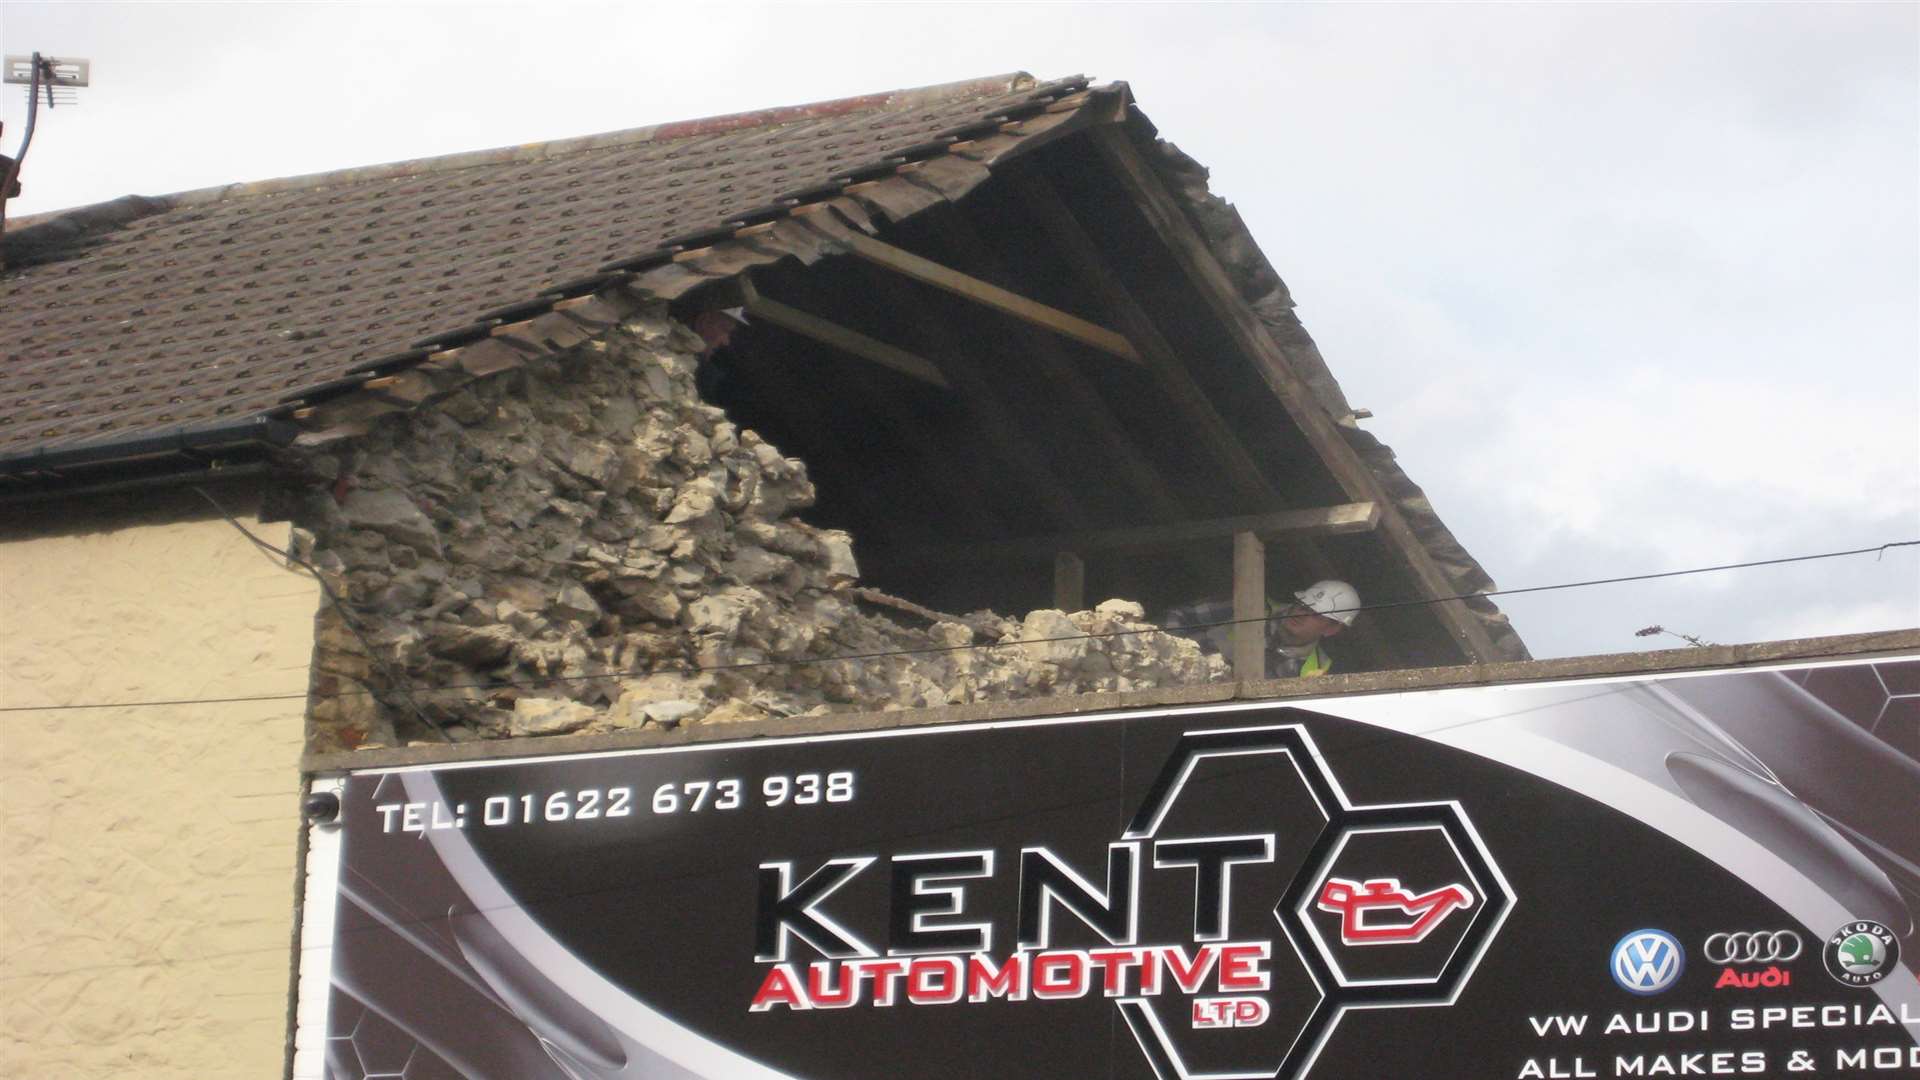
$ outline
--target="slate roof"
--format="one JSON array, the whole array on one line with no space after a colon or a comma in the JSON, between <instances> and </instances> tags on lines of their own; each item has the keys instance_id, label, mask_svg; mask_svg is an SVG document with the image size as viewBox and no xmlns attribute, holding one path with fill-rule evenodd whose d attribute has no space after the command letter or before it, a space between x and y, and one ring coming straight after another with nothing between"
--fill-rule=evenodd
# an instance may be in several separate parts
<instances>
[{"instance_id":1,"label":"slate roof","mask_svg":"<svg viewBox=\"0 0 1920 1080\"><path fill-rule=\"evenodd\" d=\"M451 369L477 377L590 334L593 306L674 296L784 257L809 263L839 250L835 235L964 198L1001 161L1096 120L1124 115L1151 136L1124 83L1092 88L1082 76L1042 83L1018 73L960 83L622 131L605 135L153 197L131 196L86 208L7 222L0 256L0 482L58 485L70 469L291 440L304 429L324 439L327 424L407 407ZM1459 595L1494 586L1384 446L1351 422L1351 408L1294 312L1287 290L1232 207L1207 191L1205 170L1162 141L1156 169L1182 202L1261 323L1329 415ZM1488 599L1468 601L1501 658L1525 658L1525 647Z\"/></svg>"},{"instance_id":2,"label":"slate roof","mask_svg":"<svg viewBox=\"0 0 1920 1080\"><path fill-rule=\"evenodd\" d=\"M1084 78L1043 84L1022 73L936 87L651 127L580 139L149 198L140 196L8 224L0 273L0 466L29 455L235 421L276 411L351 374L403 356L431 338L494 317L512 318L529 300L591 293L608 265L661 259L756 219L754 211L839 188L848 179L935 151L1086 85Z\"/></svg>"}]
</instances>

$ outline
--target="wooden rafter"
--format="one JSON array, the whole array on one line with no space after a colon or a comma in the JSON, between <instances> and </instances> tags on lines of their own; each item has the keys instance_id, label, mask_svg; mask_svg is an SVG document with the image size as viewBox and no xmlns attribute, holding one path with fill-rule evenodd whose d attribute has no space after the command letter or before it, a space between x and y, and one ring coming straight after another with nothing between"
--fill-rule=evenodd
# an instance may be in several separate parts
<instances>
[{"instance_id":1,"label":"wooden rafter","mask_svg":"<svg viewBox=\"0 0 1920 1080\"><path fill-rule=\"evenodd\" d=\"M912 353L842 326L834 322L764 296L754 283L750 274L742 274L738 280L744 311L751 318L767 322L843 352L937 387L949 388L950 384L932 363Z\"/></svg>"},{"instance_id":2,"label":"wooden rafter","mask_svg":"<svg viewBox=\"0 0 1920 1080\"><path fill-rule=\"evenodd\" d=\"M1048 306L851 229L841 237L853 255L871 264L937 288L1135 363L1141 359L1125 336L1058 309Z\"/></svg>"},{"instance_id":3,"label":"wooden rafter","mask_svg":"<svg viewBox=\"0 0 1920 1080\"><path fill-rule=\"evenodd\" d=\"M1017 327L1036 370L1059 395L1065 419L1075 425L1113 466L1120 479L1127 484L1147 520L1162 522L1180 520L1187 512L1175 492L1121 425L1081 367L1065 351L1056 338L1023 321ZM1005 265L979 233L956 215L949 218L943 235L966 264L1010 281Z\"/></svg>"},{"instance_id":4,"label":"wooden rafter","mask_svg":"<svg viewBox=\"0 0 1920 1080\"><path fill-rule=\"evenodd\" d=\"M1032 494L1052 519L1071 528L1085 527L1086 519L1078 497L1055 474L1043 454L999 396L999 391L976 357L967 355L960 344L968 338L931 305L918 302L903 286L899 278L868 265L861 276L878 312L890 313L900 333L910 335L917 351L933 362L953 386L962 405L974 416L983 438L1001 462L1004 473ZM900 324L911 323L911 330Z\"/></svg>"},{"instance_id":5,"label":"wooden rafter","mask_svg":"<svg viewBox=\"0 0 1920 1080\"><path fill-rule=\"evenodd\" d=\"M1076 532L992 542L930 546L888 552L887 561L905 564L930 563L1040 561L1053 558L1057 552L1136 552L1179 549L1197 543L1249 534L1266 543L1290 537L1341 535L1372 530L1380 519L1380 504L1369 502L1173 523Z\"/></svg>"},{"instance_id":6,"label":"wooden rafter","mask_svg":"<svg viewBox=\"0 0 1920 1080\"><path fill-rule=\"evenodd\" d=\"M871 524L861 530L861 555L870 544L885 547L898 533L894 523L898 510L884 505L884 500L865 483L847 482L860 475L862 463L844 444L834 424L819 424L810 432L806 455L812 478L831 492L848 500L861 521ZM811 416L820 416L827 405L818 397L817 379L807 379L791 361L793 357L781 355L754 355L743 357L731 369L732 377L741 380L750 395L780 403Z\"/></svg>"},{"instance_id":7,"label":"wooden rafter","mask_svg":"<svg viewBox=\"0 0 1920 1080\"><path fill-rule=\"evenodd\" d=\"M1029 167L1010 169L1025 200L1038 216L1043 229L1067 257L1076 275L1095 290L1140 354L1184 424L1197 435L1239 500L1259 506L1280 505L1280 498L1233 431L1192 378L1180 356L1107 263L1105 255L1049 180Z\"/></svg>"},{"instance_id":8,"label":"wooden rafter","mask_svg":"<svg viewBox=\"0 0 1920 1080\"><path fill-rule=\"evenodd\" d=\"M1111 124L1090 128L1092 139L1132 199L1244 354L1251 358L1288 413L1351 500L1378 502L1382 507L1381 530L1399 552L1421 587L1433 598L1455 595L1455 587L1381 489L1377 479L1344 438L1239 292L1227 272L1156 173L1134 145L1123 125ZM1483 625L1463 601L1447 601L1433 605L1468 657L1486 663L1499 657Z\"/></svg>"},{"instance_id":9,"label":"wooden rafter","mask_svg":"<svg viewBox=\"0 0 1920 1080\"><path fill-rule=\"evenodd\" d=\"M1193 432L1239 500L1257 506L1284 505L1283 500L1187 369L1185 362L1107 261L1104 253L1052 183L1037 169L1018 161L1000 170L1011 177L1043 228L1069 260L1076 274L1103 298L1112 316L1140 351L1180 420ZM1279 539L1289 562L1317 578L1340 577L1341 573L1311 540L1303 537L1283 537ZM1392 660L1398 650L1364 618L1352 630L1353 636L1384 662Z\"/></svg>"},{"instance_id":10,"label":"wooden rafter","mask_svg":"<svg viewBox=\"0 0 1920 1080\"><path fill-rule=\"evenodd\" d=\"M958 510L989 532L1004 532L1006 526L973 471L961 466L950 446L941 445L899 394L875 380L849 380L834 389L837 395L854 399L849 404L872 417L885 435L906 448ZM817 307L824 298L808 290L812 279L809 275L795 275L780 284L801 291L796 299Z\"/></svg>"}]
</instances>

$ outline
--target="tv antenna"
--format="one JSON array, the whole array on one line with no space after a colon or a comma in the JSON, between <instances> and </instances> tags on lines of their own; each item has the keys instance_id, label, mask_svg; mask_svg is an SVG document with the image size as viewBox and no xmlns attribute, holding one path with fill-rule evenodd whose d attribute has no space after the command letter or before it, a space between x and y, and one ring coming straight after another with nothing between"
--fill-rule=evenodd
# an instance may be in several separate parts
<instances>
[{"instance_id":1,"label":"tv antenna","mask_svg":"<svg viewBox=\"0 0 1920 1080\"><path fill-rule=\"evenodd\" d=\"M4 84L26 85L27 111L24 134L18 152L10 159L0 154L0 229L4 228L5 201L19 193L18 177L34 133L39 106L43 98L49 110L63 104L77 105L77 89L88 86L90 81L90 60L47 57L35 52L26 56L9 55L4 57Z\"/></svg>"}]
</instances>

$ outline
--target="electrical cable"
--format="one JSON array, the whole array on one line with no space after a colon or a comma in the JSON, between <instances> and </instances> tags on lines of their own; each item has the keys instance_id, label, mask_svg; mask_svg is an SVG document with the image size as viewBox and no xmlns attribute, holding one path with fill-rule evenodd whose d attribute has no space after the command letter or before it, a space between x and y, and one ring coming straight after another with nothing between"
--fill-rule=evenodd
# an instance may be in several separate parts
<instances>
[{"instance_id":1,"label":"electrical cable","mask_svg":"<svg viewBox=\"0 0 1920 1080\"><path fill-rule=\"evenodd\" d=\"M203 487L193 486L191 490L206 501L236 530L251 543L265 552L281 557L305 570L316 582L343 622L365 650L369 662L380 666L390 685L396 687L414 716L446 742L454 742L453 738L443 727L424 712L416 701L402 673L395 672L379 654L351 611L315 566L293 553L270 544L250 531L209 492ZM381 699L377 691L367 690L381 704L391 708L389 703Z\"/></svg>"},{"instance_id":2,"label":"electrical cable","mask_svg":"<svg viewBox=\"0 0 1920 1080\"><path fill-rule=\"evenodd\" d=\"M117 964L83 965L49 971L0 974L0 984L31 978L45 978L76 973L177 967L184 964L251 955L294 953L298 956L337 947L336 940L315 943L305 942L291 949L286 944L205 954L196 957ZM1546 705L1534 705L1485 717L1473 717L1412 732L1383 727L1377 737L1357 740L1342 747L1342 756L1350 758L1373 750L1396 749L1405 739L1430 740L1435 735L1502 720L1551 707ZM1042 815L1112 799L1110 792L1089 797L1052 803L1026 811L972 818L931 828L891 833L882 839L890 843L900 843L958 829L970 829L1012 820L1025 815ZM657 887L705 874L705 870L696 870L683 875L655 875L637 884L570 891L541 897L536 904L542 905ZM1631 684L1604 686L1593 693L1560 704L1595 700L1624 692ZM1828 658L1825 654L1811 652L1770 658L1768 664ZM448 916L438 915L405 920L401 926L424 926L441 922ZM476 916L503 909L526 909L526 904L514 903L473 908ZM1263 763L1225 768L1224 776L1247 773L1267 766ZM833 854L831 847L796 850L794 856ZM1316 760L1330 767L1323 751L1315 754Z\"/></svg>"},{"instance_id":3,"label":"electrical cable","mask_svg":"<svg viewBox=\"0 0 1920 1080\"><path fill-rule=\"evenodd\" d=\"M28 978L44 978L73 973L165 967L249 955L305 953L338 947L335 940L322 943L302 943L295 949L283 945L205 954L198 957L119 964L84 965L50 971L0 974L0 984ZM1055 802L1024 811L995 814L942 824L936 828L914 829L888 834L880 839L892 845L958 829L970 829L1112 800L1110 792L1092 796ZM1545 706L1531 706L1506 713L1466 719L1412 733L1384 728L1376 738L1356 740L1342 748L1342 756L1350 757L1408 739L1428 739L1433 735L1533 712ZM705 875L706 870L696 870L680 875L652 875L642 882L544 895L536 902L537 906L658 887ZM442 914L406 920L396 925L414 927L438 924L449 917ZM1223 768L1222 778L1267 768L1264 762ZM471 914L483 915L492 911L527 908L525 903L473 907ZM1586 701L1621 693L1624 687L1610 686L1575 700ZM794 850L794 856L833 854L831 847ZM1315 760L1330 767L1323 753L1315 753ZM384 927L374 926L359 932L377 932ZM1802 657L1777 658L1784 663Z\"/></svg>"},{"instance_id":4,"label":"electrical cable","mask_svg":"<svg viewBox=\"0 0 1920 1080\"><path fill-rule=\"evenodd\" d=\"M925 646L854 653L703 665L689 660L664 661L654 667L615 670L592 674L543 676L539 681L494 680L405 689L411 704L413 695L472 690L539 689L562 683L641 677L663 673L695 673L749 670L1001 648L1124 637L1156 633L1177 633L1167 627L1155 627L993 642ZM1882 555L1890 549L1920 546L1920 539L1889 542L1870 547L1683 569L1402 601L1392 601L1335 609L1332 613L1359 613L1416 607L1488 597L1518 595L1669 578L1871 554ZM208 698L0 707L0 714L11 713L262 702L378 695L369 689ZM1283 613L1257 617L1197 622L1179 627L1180 632L1277 621ZM249 534L249 540L318 574L308 563ZM328 595L344 614L347 609L328 589ZM364 636L361 643L374 655ZM439 725L428 725L445 736Z\"/></svg>"}]
</instances>

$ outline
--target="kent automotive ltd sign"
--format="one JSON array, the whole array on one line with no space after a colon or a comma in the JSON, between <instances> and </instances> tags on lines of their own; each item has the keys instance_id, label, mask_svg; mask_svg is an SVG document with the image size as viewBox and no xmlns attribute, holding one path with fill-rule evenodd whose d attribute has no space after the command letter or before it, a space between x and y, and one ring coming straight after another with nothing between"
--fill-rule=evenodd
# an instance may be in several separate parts
<instances>
[{"instance_id":1,"label":"kent automotive ltd sign","mask_svg":"<svg viewBox=\"0 0 1920 1080\"><path fill-rule=\"evenodd\" d=\"M1920 1074L1920 986L1914 979L1911 914L1873 856L1912 851L1918 830L1834 831L1798 800L1761 815L1700 777L1731 770L1760 783L1775 745L1706 711L1773 701L1777 722L1823 725L1846 745L1830 767L1920 777L1920 763L1849 734L1786 674L1745 672L1683 679L1580 683L1051 719L355 773L338 781L341 821L314 832L332 901L307 926L327 946L325 1014L301 1031L311 1074L360 1079L404 1053L407 1075L515 1078L1044 1077L1209 1078L1776 1075L1859 1070Z\"/></svg>"}]
</instances>

